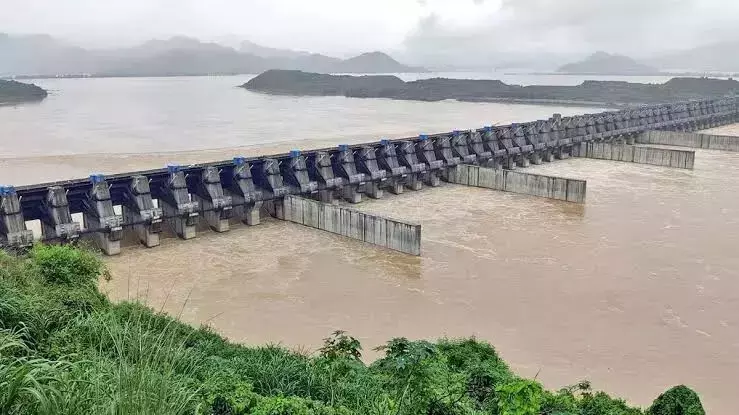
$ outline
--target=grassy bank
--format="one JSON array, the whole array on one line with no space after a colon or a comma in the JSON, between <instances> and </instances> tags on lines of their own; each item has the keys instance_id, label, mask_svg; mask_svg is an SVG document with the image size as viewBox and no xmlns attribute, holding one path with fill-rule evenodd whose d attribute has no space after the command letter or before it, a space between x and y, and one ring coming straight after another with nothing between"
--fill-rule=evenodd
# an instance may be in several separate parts
<instances>
[{"instance_id":1,"label":"grassy bank","mask_svg":"<svg viewBox=\"0 0 739 415\"><path fill-rule=\"evenodd\" d=\"M36 246L28 255L13 256L0 252L0 414L244 414L267 415L423 414L578 415L704 415L697 394L681 385L661 395L649 409L634 408L601 392L594 392L586 381L556 392L546 390L535 380L517 378L489 344L472 339L442 340L435 343L395 338L383 346L384 357L368 366L361 361L361 344L349 335L338 331L327 338L323 348L310 356L275 346L249 347L230 343L208 328L194 328L135 303L112 304L97 290L97 280L106 273L96 255L70 247Z\"/></svg>"}]
</instances>

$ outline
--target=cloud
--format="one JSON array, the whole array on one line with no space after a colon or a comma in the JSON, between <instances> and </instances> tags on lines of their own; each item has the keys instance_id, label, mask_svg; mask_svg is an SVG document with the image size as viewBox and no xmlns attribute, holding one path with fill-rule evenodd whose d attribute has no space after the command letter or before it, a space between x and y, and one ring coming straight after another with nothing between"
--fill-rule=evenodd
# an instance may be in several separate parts
<instances>
[{"instance_id":1,"label":"cloud","mask_svg":"<svg viewBox=\"0 0 739 415\"><path fill-rule=\"evenodd\" d=\"M404 40L404 47L409 58L416 60L479 62L502 61L533 54L572 56L603 50L641 57L670 50L684 49L715 41L739 37L736 21L739 16L739 3L729 0L534 0L461 1L474 17L464 20L454 19L440 11L433 11L420 19L415 30Z\"/></svg>"},{"instance_id":2,"label":"cloud","mask_svg":"<svg viewBox=\"0 0 739 415\"><path fill-rule=\"evenodd\" d=\"M0 30L16 34L43 33L67 39L84 45L105 46L131 45L152 38L165 38L175 35L183 35L205 39L214 39L228 34L276 47L288 47L318 52L338 52L361 51L390 48L400 43L417 21L422 7L414 0L359 0L355 1L335 0L45 0L0 0Z\"/></svg>"},{"instance_id":3,"label":"cloud","mask_svg":"<svg viewBox=\"0 0 739 415\"><path fill-rule=\"evenodd\" d=\"M684 49L698 44L738 37L739 1L733 0L288 0L0 0L0 29L12 33L46 33L86 46L116 46L129 45L151 39L182 35L208 40L241 38L269 46L341 55L374 50L405 51L405 57L419 63L434 59L448 63L514 60L521 56L538 54L543 60L550 55L580 55L600 49L639 56L666 50Z\"/></svg>"}]
</instances>

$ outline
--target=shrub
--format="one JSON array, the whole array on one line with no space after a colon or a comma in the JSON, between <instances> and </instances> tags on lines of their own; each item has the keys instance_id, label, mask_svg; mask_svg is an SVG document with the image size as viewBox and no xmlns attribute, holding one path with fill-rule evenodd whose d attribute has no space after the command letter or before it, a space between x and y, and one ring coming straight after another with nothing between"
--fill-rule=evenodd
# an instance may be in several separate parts
<instances>
[{"instance_id":1,"label":"shrub","mask_svg":"<svg viewBox=\"0 0 739 415\"><path fill-rule=\"evenodd\" d=\"M91 252L66 245L50 245L38 244L31 251L31 258L40 275L46 283L80 286L96 283L97 279L104 270L101 260Z\"/></svg>"},{"instance_id":2,"label":"shrub","mask_svg":"<svg viewBox=\"0 0 739 415\"><path fill-rule=\"evenodd\" d=\"M330 359L344 358L357 361L361 361L361 352L362 348L360 343L356 338L347 335L344 331L339 330L332 333L330 337L324 339L324 345L319 351L321 356Z\"/></svg>"},{"instance_id":3,"label":"shrub","mask_svg":"<svg viewBox=\"0 0 739 415\"><path fill-rule=\"evenodd\" d=\"M206 408L210 408L210 413L214 415L241 415L248 414L256 406L259 396L253 392L253 386L236 373L230 361L216 356L210 356L201 362L201 368L198 374L199 388L199 393Z\"/></svg>"},{"instance_id":4,"label":"shrub","mask_svg":"<svg viewBox=\"0 0 739 415\"><path fill-rule=\"evenodd\" d=\"M544 397L543 394L543 389L538 382L524 379L518 379L496 387L496 391L499 415L535 415L539 414Z\"/></svg>"},{"instance_id":5,"label":"shrub","mask_svg":"<svg viewBox=\"0 0 739 415\"><path fill-rule=\"evenodd\" d=\"M581 415L601 415L605 414L610 415L642 415L642 411L636 408L631 408L622 400L613 398L602 392L598 392L594 394L588 393L584 393L580 404L580 411Z\"/></svg>"},{"instance_id":6,"label":"shrub","mask_svg":"<svg viewBox=\"0 0 739 415\"><path fill-rule=\"evenodd\" d=\"M350 411L344 408L334 408L328 407L319 402L293 397L271 397L262 399L252 413L254 415L351 415Z\"/></svg>"},{"instance_id":7,"label":"shrub","mask_svg":"<svg viewBox=\"0 0 739 415\"><path fill-rule=\"evenodd\" d=\"M653 403L647 411L647 415L705 415L705 411L699 397L696 392L684 385L680 385L672 388L660 395Z\"/></svg>"}]
</instances>

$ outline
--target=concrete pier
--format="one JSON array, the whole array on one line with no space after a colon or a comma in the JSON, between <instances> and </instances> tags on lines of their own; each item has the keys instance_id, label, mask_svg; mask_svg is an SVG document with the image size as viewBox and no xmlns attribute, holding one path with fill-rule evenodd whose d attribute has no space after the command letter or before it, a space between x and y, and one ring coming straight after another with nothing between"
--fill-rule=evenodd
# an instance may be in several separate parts
<instances>
[{"instance_id":1,"label":"concrete pier","mask_svg":"<svg viewBox=\"0 0 739 415\"><path fill-rule=\"evenodd\" d=\"M160 236L163 217L162 209L155 207L153 201L148 180L145 176L138 175L133 177L130 185L124 194L124 202L122 206L122 210L124 225L131 225L135 232L139 241L145 246L150 248L160 245Z\"/></svg>"},{"instance_id":2,"label":"concrete pier","mask_svg":"<svg viewBox=\"0 0 739 415\"><path fill-rule=\"evenodd\" d=\"M356 166L354 155L350 147L345 144L338 145L338 150L332 158L332 165L336 176L343 179L342 188L340 191L341 197L347 202L355 204L362 202L362 194L360 190L364 191L365 181L365 174L358 172Z\"/></svg>"},{"instance_id":3,"label":"concrete pier","mask_svg":"<svg viewBox=\"0 0 739 415\"><path fill-rule=\"evenodd\" d=\"M229 230L229 220L232 216L233 212L232 203L232 197L224 194L224 190L221 184L219 169L209 166L202 171L195 186L196 191L192 195L192 200L199 204L201 214L210 228L216 232L225 232Z\"/></svg>"},{"instance_id":4,"label":"concrete pier","mask_svg":"<svg viewBox=\"0 0 739 415\"><path fill-rule=\"evenodd\" d=\"M642 144L652 144L676 146L704 149L739 152L739 137L731 136L709 134L685 132L667 131L648 131L636 137L636 142Z\"/></svg>"},{"instance_id":5,"label":"concrete pier","mask_svg":"<svg viewBox=\"0 0 739 415\"><path fill-rule=\"evenodd\" d=\"M250 226L258 225L260 222L260 212L263 202L263 194L262 190L257 189L254 183L251 172L251 167L246 161L245 157L234 157L234 168L232 172L232 176L231 187L226 190L230 193L233 205L233 214L244 223Z\"/></svg>"},{"instance_id":6,"label":"concrete pier","mask_svg":"<svg viewBox=\"0 0 739 415\"><path fill-rule=\"evenodd\" d=\"M578 157L627 162L685 169L694 169L695 151L690 151L677 150L619 144L583 142L573 147L573 156Z\"/></svg>"},{"instance_id":7,"label":"concrete pier","mask_svg":"<svg viewBox=\"0 0 739 415\"><path fill-rule=\"evenodd\" d=\"M494 169L470 165L461 165L456 167L450 175L451 183L535 196L577 203L584 203L586 198L586 181L581 180L526 173L518 171L499 169Z\"/></svg>"},{"instance_id":8,"label":"concrete pier","mask_svg":"<svg viewBox=\"0 0 739 415\"><path fill-rule=\"evenodd\" d=\"M24 221L19 198L14 187L0 185L0 244L21 248L30 247L33 242L33 236L32 231L27 230L25 221Z\"/></svg>"},{"instance_id":9,"label":"concrete pier","mask_svg":"<svg viewBox=\"0 0 739 415\"><path fill-rule=\"evenodd\" d=\"M81 228L80 224L72 219L71 212L65 189L60 186L52 186L48 188L40 208L41 212L42 234L43 238L49 240L58 240L64 242L71 242L77 240L80 235Z\"/></svg>"},{"instance_id":10,"label":"concrete pier","mask_svg":"<svg viewBox=\"0 0 739 415\"><path fill-rule=\"evenodd\" d=\"M120 253L120 242L122 238L122 230L123 220L121 216L115 214L108 185L103 175L97 174L89 176L92 186L88 195L84 202L83 218L86 225L87 230L91 231L95 245L107 255L116 255Z\"/></svg>"},{"instance_id":11,"label":"concrete pier","mask_svg":"<svg viewBox=\"0 0 739 415\"><path fill-rule=\"evenodd\" d=\"M408 254L419 256L421 251L421 225L403 222L358 211L353 209L325 203L318 201L290 195L285 197L282 202L284 215L284 220L369 243Z\"/></svg>"},{"instance_id":12,"label":"concrete pier","mask_svg":"<svg viewBox=\"0 0 739 415\"><path fill-rule=\"evenodd\" d=\"M168 170L169 176L166 185L161 190L163 196L160 201L166 221L173 231L182 239L191 239L196 237L197 227L199 216L199 203L190 200L185 176L178 165L169 165Z\"/></svg>"}]
</instances>

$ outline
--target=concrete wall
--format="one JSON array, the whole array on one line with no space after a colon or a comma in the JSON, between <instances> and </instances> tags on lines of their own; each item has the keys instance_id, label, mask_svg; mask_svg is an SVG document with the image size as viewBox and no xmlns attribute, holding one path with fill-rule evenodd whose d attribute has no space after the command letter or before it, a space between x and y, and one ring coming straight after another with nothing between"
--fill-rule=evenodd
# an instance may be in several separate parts
<instances>
[{"instance_id":1,"label":"concrete wall","mask_svg":"<svg viewBox=\"0 0 739 415\"><path fill-rule=\"evenodd\" d=\"M739 137L708 134L665 131L648 131L638 136L635 140L639 143L648 144L655 144L690 147L694 148L718 150L739 152Z\"/></svg>"},{"instance_id":2,"label":"concrete wall","mask_svg":"<svg viewBox=\"0 0 739 415\"><path fill-rule=\"evenodd\" d=\"M325 203L296 196L286 196L283 201L284 220L333 233L405 253L418 256L421 250L421 225L403 222L363 212L353 209Z\"/></svg>"},{"instance_id":3,"label":"concrete wall","mask_svg":"<svg viewBox=\"0 0 739 415\"><path fill-rule=\"evenodd\" d=\"M619 161L687 169L694 169L695 152L691 151L675 150L649 147L635 146L623 144L600 143L581 143L573 147L572 155L575 157L584 157L596 159Z\"/></svg>"},{"instance_id":4,"label":"concrete wall","mask_svg":"<svg viewBox=\"0 0 739 415\"><path fill-rule=\"evenodd\" d=\"M453 183L502 191L548 198L584 204L586 196L586 181L527 173L510 170L488 168L470 165L461 165L450 171L448 180Z\"/></svg>"}]
</instances>

